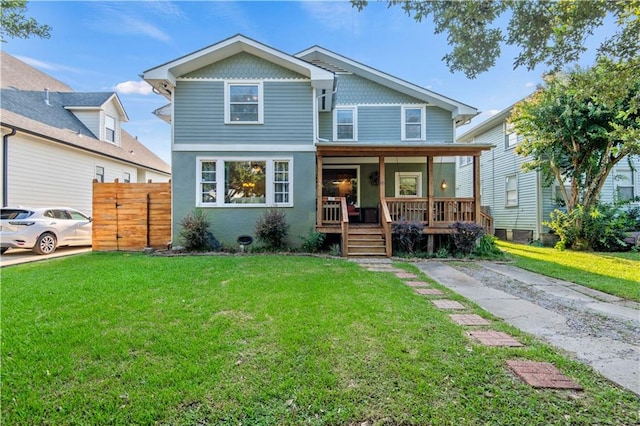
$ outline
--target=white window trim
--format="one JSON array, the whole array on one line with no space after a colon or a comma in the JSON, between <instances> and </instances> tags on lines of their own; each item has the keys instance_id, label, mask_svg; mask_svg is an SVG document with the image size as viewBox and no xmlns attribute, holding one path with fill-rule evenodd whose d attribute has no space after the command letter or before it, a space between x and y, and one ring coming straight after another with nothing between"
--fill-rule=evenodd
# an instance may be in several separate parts
<instances>
[{"instance_id":1,"label":"white window trim","mask_svg":"<svg viewBox=\"0 0 640 426\"><path fill-rule=\"evenodd\" d=\"M504 203L505 207L518 207L519 205L519 177L517 173L516 174L512 174L508 175L505 176L504 199ZM516 184L515 182L515 187L516 199L514 204L509 204L508 196L507 195L508 191L509 191L507 186L509 178L511 178L511 177L515 178Z\"/></svg>"},{"instance_id":2,"label":"white window trim","mask_svg":"<svg viewBox=\"0 0 640 426\"><path fill-rule=\"evenodd\" d=\"M224 123L232 125L260 125L264 124L264 98L263 81L257 80L242 80L238 81L225 81L224 94ZM230 86L255 86L258 86L258 121L243 121L245 122L232 121L230 117Z\"/></svg>"},{"instance_id":3,"label":"white window trim","mask_svg":"<svg viewBox=\"0 0 640 426\"><path fill-rule=\"evenodd\" d=\"M638 180L636 174L638 172L628 167L616 167L614 171L614 190L615 198L619 196L618 187L627 188L632 188L632 199L638 196ZM631 176L631 181L626 179L622 179L617 176L623 173L627 173Z\"/></svg>"},{"instance_id":4,"label":"white window trim","mask_svg":"<svg viewBox=\"0 0 640 426\"><path fill-rule=\"evenodd\" d=\"M103 140L110 143L115 144L116 144L118 138L117 136L118 122L117 118L105 113L104 116L104 124L103 128L104 134ZM109 119L113 120L113 129L114 139L110 141L107 137L107 129L109 129L108 125L107 124Z\"/></svg>"},{"instance_id":5,"label":"white window trim","mask_svg":"<svg viewBox=\"0 0 640 426\"><path fill-rule=\"evenodd\" d=\"M357 106L340 106L333 109L333 141L358 141L358 110ZM353 111L353 139L338 139L338 129L337 114L339 110L349 110Z\"/></svg>"},{"instance_id":6,"label":"white window trim","mask_svg":"<svg viewBox=\"0 0 640 426\"><path fill-rule=\"evenodd\" d=\"M406 141L422 141L426 140L426 108L423 106L410 105L402 106L401 117L401 140ZM420 138L406 138L406 109L417 109L421 110L421 119L420 123L421 127L421 133Z\"/></svg>"},{"instance_id":7,"label":"white window trim","mask_svg":"<svg viewBox=\"0 0 640 426\"><path fill-rule=\"evenodd\" d=\"M292 157L265 157L261 156L239 157L199 157L196 157L196 207L218 207L231 208L260 207L264 208L275 207L294 207L294 162ZM243 162L245 161L263 161L267 163L267 173L265 177L265 187L267 188L265 196L266 199L264 204L226 204L224 200L226 176L225 175L225 162ZM201 162L216 162L216 188L217 200L213 203L206 203L201 201ZM275 196L274 179L275 175L275 162L289 162L289 201L285 203L275 203Z\"/></svg>"},{"instance_id":8,"label":"white window trim","mask_svg":"<svg viewBox=\"0 0 640 426\"><path fill-rule=\"evenodd\" d=\"M106 182L106 175L104 166L95 165L95 178L98 182L102 183ZM102 173L100 175L98 172L100 169ZM103 177L100 179L97 177L99 176Z\"/></svg>"},{"instance_id":9,"label":"white window trim","mask_svg":"<svg viewBox=\"0 0 640 426\"><path fill-rule=\"evenodd\" d=\"M422 172L395 172L395 197L400 198L422 198ZM400 178L405 176L414 177L417 179L417 195L400 195Z\"/></svg>"},{"instance_id":10,"label":"white window trim","mask_svg":"<svg viewBox=\"0 0 640 426\"><path fill-rule=\"evenodd\" d=\"M509 123L505 123L505 150L514 149L519 142L519 136L515 130L514 125Z\"/></svg>"}]
</instances>

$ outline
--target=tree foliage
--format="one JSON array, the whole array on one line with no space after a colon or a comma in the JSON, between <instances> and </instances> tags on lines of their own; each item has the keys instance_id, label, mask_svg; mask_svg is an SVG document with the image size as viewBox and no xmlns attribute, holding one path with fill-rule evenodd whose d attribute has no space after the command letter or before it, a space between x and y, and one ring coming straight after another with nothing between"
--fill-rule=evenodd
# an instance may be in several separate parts
<instances>
[{"instance_id":1,"label":"tree foliage","mask_svg":"<svg viewBox=\"0 0 640 426\"><path fill-rule=\"evenodd\" d=\"M39 24L34 18L25 17L27 0L0 0L0 41L6 42L5 37L16 38L21 38L26 39L33 35L42 38L50 38L51 26Z\"/></svg>"},{"instance_id":2,"label":"tree foliage","mask_svg":"<svg viewBox=\"0 0 640 426\"><path fill-rule=\"evenodd\" d=\"M637 66L638 58L633 61L614 63L604 59L594 67L587 69L576 68L573 72L547 75L542 86L529 97L514 106L510 120L518 133L524 136L524 141L518 145L517 152L524 156L531 156L531 160L523 164L524 170L541 169L548 185L556 179L560 184L560 189L568 211L580 204L587 210L594 206L606 179L613 167L627 155L640 155L640 116L638 107L640 99L640 79L628 78L624 72L619 75L615 74L616 69L627 70ZM611 92L600 92L610 86L615 86L616 97ZM570 191L565 191L565 186L570 187Z\"/></svg>"},{"instance_id":3,"label":"tree foliage","mask_svg":"<svg viewBox=\"0 0 640 426\"><path fill-rule=\"evenodd\" d=\"M618 60L628 60L638 56L640 49L640 0L557 0L551 1L489 0L440 1L387 0L389 7L398 6L419 22L432 18L436 34L445 33L452 50L442 58L452 72L461 71L469 78L474 78L494 66L504 44L518 47L520 51L514 59L514 68L523 66L532 71L538 64L545 64L554 71L576 61L586 49L584 40L603 25L607 16L612 16L616 23L617 31L601 43L599 50L600 55ZM360 10L367 6L368 0L351 0L352 5Z\"/></svg>"}]
</instances>

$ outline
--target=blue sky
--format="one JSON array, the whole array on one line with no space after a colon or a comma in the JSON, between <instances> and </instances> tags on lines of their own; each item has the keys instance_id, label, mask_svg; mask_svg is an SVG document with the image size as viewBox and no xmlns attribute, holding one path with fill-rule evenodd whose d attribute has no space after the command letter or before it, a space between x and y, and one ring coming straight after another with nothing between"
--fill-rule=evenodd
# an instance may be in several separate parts
<instances>
[{"instance_id":1,"label":"blue sky","mask_svg":"<svg viewBox=\"0 0 640 426\"><path fill-rule=\"evenodd\" d=\"M493 69L474 80L467 79L462 73L452 74L441 59L449 50L445 35L434 35L432 22L417 23L399 8L387 8L385 3L372 2L362 13L353 9L347 1L262 1L258 2L204 1L116 1L30 1L27 15L53 27L51 39L10 39L0 47L6 52L68 84L76 91L117 91L130 119L123 127L170 164L170 125L153 116L151 111L167 103L164 98L154 94L138 76L144 71L240 33L284 52L294 54L314 45L318 45L385 72L477 108L482 112L469 126L474 126L532 92L541 80L542 66L530 72L511 67L517 51L507 47ZM594 58L593 48L581 61L588 65ZM600 40L596 37L587 41L594 43Z\"/></svg>"}]
</instances>

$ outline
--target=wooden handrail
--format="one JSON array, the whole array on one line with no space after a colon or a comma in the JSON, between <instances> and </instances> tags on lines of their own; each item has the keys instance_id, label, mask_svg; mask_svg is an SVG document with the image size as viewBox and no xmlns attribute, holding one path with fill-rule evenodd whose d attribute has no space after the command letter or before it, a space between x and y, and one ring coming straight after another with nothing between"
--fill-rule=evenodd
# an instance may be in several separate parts
<instances>
[{"instance_id":1,"label":"wooden handrail","mask_svg":"<svg viewBox=\"0 0 640 426\"><path fill-rule=\"evenodd\" d=\"M381 198L380 202L381 208L381 224L383 228L385 239L386 256L391 258L392 252L392 221L390 213L387 205L386 198Z\"/></svg>"},{"instance_id":2,"label":"wooden handrail","mask_svg":"<svg viewBox=\"0 0 640 426\"><path fill-rule=\"evenodd\" d=\"M341 223L341 236L342 256L347 258L348 254L348 241L349 223L349 219L347 203L345 197L340 197Z\"/></svg>"}]
</instances>

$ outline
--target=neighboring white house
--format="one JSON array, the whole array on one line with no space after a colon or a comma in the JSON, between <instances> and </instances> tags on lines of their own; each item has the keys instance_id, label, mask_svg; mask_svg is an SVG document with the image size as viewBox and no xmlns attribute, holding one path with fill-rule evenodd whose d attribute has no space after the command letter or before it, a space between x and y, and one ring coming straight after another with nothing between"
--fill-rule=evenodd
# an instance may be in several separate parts
<instances>
[{"instance_id":1,"label":"neighboring white house","mask_svg":"<svg viewBox=\"0 0 640 426\"><path fill-rule=\"evenodd\" d=\"M111 182L117 179L121 182L166 182L171 178L170 166L120 127L128 118L117 94L112 92L81 93L75 91L65 84L35 69L6 53L0 51L1 75L0 119L2 142L0 156L2 171L0 178L3 206L55 206L60 205L72 207L91 214L92 206L92 180Z\"/></svg>"},{"instance_id":2,"label":"neighboring white house","mask_svg":"<svg viewBox=\"0 0 640 426\"><path fill-rule=\"evenodd\" d=\"M536 240L549 230L542 223L548 221L550 212L561 207L560 201L559 185L544 186L541 174L537 171L523 172L521 165L531 158L518 155L514 148L522 141L522 137L514 132L507 122L513 108L513 105L458 136L457 143L479 143L496 145L492 150L482 152L480 164L481 176L481 205L493 216L496 236L503 239L522 241ZM601 193L600 200L607 203L631 199L640 195L640 159L636 158L631 159L631 166L625 158L615 166L606 181ZM470 159L461 157L457 169L457 181L456 196L461 197L468 196L468 185L463 184L470 181L472 171Z\"/></svg>"}]
</instances>

